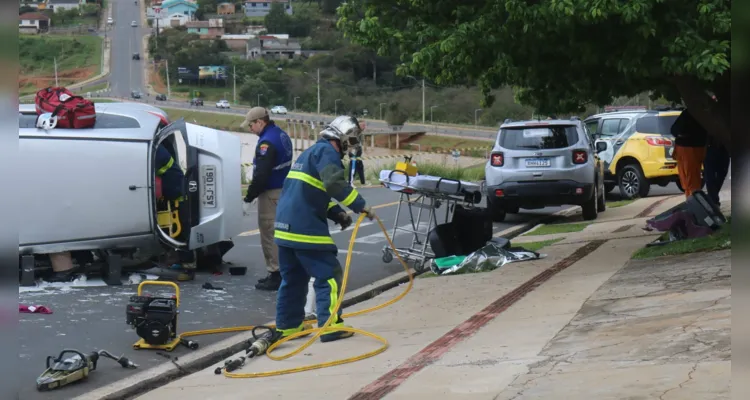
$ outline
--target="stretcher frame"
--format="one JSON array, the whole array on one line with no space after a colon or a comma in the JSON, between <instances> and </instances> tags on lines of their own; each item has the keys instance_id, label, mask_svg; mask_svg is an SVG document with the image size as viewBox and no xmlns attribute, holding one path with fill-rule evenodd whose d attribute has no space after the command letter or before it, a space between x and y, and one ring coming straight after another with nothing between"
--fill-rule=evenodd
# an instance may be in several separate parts
<instances>
[{"instance_id":1,"label":"stretcher frame","mask_svg":"<svg viewBox=\"0 0 750 400\"><path fill-rule=\"evenodd\" d=\"M387 188L392 184L403 188L398 191L400 196L392 231L391 238L395 245L398 232L412 234L412 241L410 247L396 247L396 252L404 261L413 263L415 271L422 272L428 269L428 265L436 256L429 248L429 234L438 224L438 218L436 210L445 202L445 223L449 223L449 217L457 204L468 206L473 206L481 202L482 184L478 193L452 194L440 191L439 186L441 181L461 183L454 179L440 178L434 191L409 186L409 177L404 170L392 170L389 174L388 179L380 179L381 183ZM408 210L412 229L403 228L399 227L399 220L404 204ZM394 259L394 251L387 243L382 250L382 262L389 263ZM423 231L419 230L424 209L428 214L427 228ZM406 183L392 181L391 177L395 173L406 176ZM419 208L415 221L413 207ZM417 196L413 200L412 196Z\"/></svg>"}]
</instances>

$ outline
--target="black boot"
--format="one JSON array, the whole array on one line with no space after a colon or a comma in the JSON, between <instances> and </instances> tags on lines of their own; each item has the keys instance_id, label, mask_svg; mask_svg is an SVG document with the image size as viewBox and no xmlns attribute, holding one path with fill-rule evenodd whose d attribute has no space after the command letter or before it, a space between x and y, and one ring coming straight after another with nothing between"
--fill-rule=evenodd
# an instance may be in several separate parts
<instances>
[{"instance_id":1,"label":"black boot","mask_svg":"<svg viewBox=\"0 0 750 400\"><path fill-rule=\"evenodd\" d=\"M260 290L273 291L277 291L279 288L282 280L281 277L280 272L271 272L265 279L261 280L255 285L256 289Z\"/></svg>"}]
</instances>

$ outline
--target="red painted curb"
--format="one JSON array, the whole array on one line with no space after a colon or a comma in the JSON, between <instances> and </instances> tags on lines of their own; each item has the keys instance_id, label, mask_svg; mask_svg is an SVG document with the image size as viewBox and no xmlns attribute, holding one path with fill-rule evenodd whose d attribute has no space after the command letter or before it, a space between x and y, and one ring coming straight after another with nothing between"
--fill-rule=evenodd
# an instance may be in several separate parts
<instances>
[{"instance_id":1,"label":"red painted curb","mask_svg":"<svg viewBox=\"0 0 750 400\"><path fill-rule=\"evenodd\" d=\"M579 248L572 254L492 303L408 359L398 367L386 373L376 380L363 388L349 398L349 400L379 400L396 389L411 376L439 360L442 356L459 343L467 339L484 326L519 300L558 273L572 265L604 244L607 240L595 240Z\"/></svg>"}]
</instances>

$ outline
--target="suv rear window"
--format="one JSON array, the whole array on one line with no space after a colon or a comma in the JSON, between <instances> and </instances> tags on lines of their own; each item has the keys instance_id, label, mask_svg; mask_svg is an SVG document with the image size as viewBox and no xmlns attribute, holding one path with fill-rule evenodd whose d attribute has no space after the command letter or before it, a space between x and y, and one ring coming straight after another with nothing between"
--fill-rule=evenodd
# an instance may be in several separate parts
<instances>
[{"instance_id":1,"label":"suv rear window","mask_svg":"<svg viewBox=\"0 0 750 400\"><path fill-rule=\"evenodd\" d=\"M671 128L678 117L679 116L661 116L649 115L637 119L635 128L638 133L665 135L671 135Z\"/></svg>"},{"instance_id":2,"label":"suv rear window","mask_svg":"<svg viewBox=\"0 0 750 400\"><path fill-rule=\"evenodd\" d=\"M578 142L578 134L576 126L572 125L553 125L551 126L533 126L506 128L501 130L499 144L503 148L516 150L529 149L555 149L566 148L571 146Z\"/></svg>"}]
</instances>

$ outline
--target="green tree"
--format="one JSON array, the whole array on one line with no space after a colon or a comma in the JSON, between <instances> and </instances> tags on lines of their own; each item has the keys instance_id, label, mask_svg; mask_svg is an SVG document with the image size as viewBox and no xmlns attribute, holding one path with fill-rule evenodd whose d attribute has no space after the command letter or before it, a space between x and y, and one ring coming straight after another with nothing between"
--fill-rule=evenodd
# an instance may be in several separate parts
<instances>
[{"instance_id":1,"label":"green tree","mask_svg":"<svg viewBox=\"0 0 750 400\"><path fill-rule=\"evenodd\" d=\"M269 90L266 84L260 80L255 78L251 78L246 80L240 88L238 94L245 104L257 105L258 101L258 95L261 95L260 100L262 105L267 103L269 101L264 97L269 95Z\"/></svg>"},{"instance_id":2,"label":"green tree","mask_svg":"<svg viewBox=\"0 0 750 400\"><path fill-rule=\"evenodd\" d=\"M400 106L398 102L393 102L388 104L387 109L384 118L387 123L392 126L402 126L408 119L408 114L403 111Z\"/></svg>"},{"instance_id":3,"label":"green tree","mask_svg":"<svg viewBox=\"0 0 750 400\"><path fill-rule=\"evenodd\" d=\"M352 40L385 54L396 49L404 62L399 68L399 73L423 76L443 85L466 81L478 83L482 91L484 107L493 103L492 89L512 85L520 102L534 106L541 113L558 113L580 111L589 103L604 105L619 96L631 96L650 91L655 99L662 96L671 101L683 101L693 112L696 118L710 133L729 145L730 63L730 0L640 0L618 1L570 0L490 0L470 2L440 2L428 5L418 0L386 0L375 2L352 0L339 7L339 27Z\"/></svg>"},{"instance_id":4,"label":"green tree","mask_svg":"<svg viewBox=\"0 0 750 400\"><path fill-rule=\"evenodd\" d=\"M217 8L218 2L217 0L197 0L198 9L197 9L195 14L196 18L200 20L205 18L206 14L213 14L217 12Z\"/></svg>"},{"instance_id":5,"label":"green tree","mask_svg":"<svg viewBox=\"0 0 750 400\"><path fill-rule=\"evenodd\" d=\"M269 34L282 34L287 33L291 25L291 17L285 12L284 4L276 2L271 4L271 9L264 19L266 29Z\"/></svg>"},{"instance_id":6,"label":"green tree","mask_svg":"<svg viewBox=\"0 0 750 400\"><path fill-rule=\"evenodd\" d=\"M335 14L338 7L344 1L342 0L322 0L318 3L320 3L321 11L326 14Z\"/></svg>"}]
</instances>

